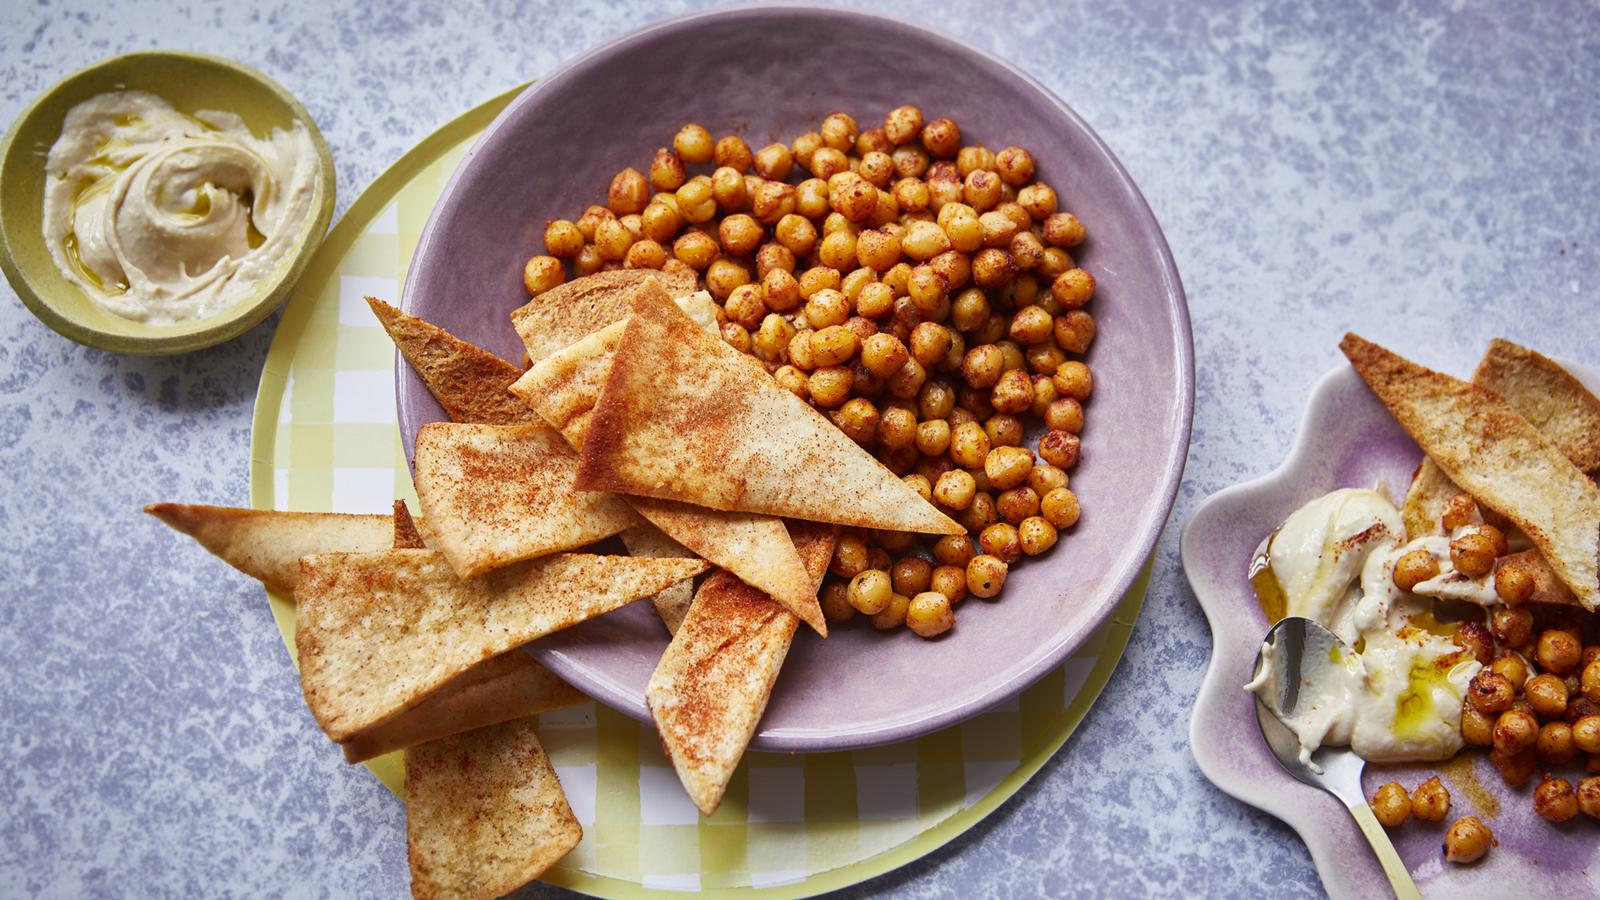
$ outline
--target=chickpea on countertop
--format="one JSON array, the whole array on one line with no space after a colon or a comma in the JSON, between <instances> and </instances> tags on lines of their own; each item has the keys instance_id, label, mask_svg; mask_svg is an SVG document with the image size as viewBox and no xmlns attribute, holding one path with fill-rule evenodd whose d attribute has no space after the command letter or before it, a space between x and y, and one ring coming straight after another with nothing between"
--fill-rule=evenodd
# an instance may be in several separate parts
<instances>
[{"instance_id":1,"label":"chickpea on countertop","mask_svg":"<svg viewBox=\"0 0 1600 900\"><path fill-rule=\"evenodd\" d=\"M842 536L821 594L824 613L834 623L864 614L875 629L908 628L929 639L953 628L956 607L968 594L987 599L998 595L1012 565L1050 550L1082 515L1067 474L1077 466L1094 374L1083 359L1096 338L1096 320L1087 310L1096 281L1071 255L1088 238L1084 223L1062 208L1026 148L965 145L958 124L905 105L888 112L881 127L862 129L851 115L836 112L789 144L774 143L755 150L735 134L716 139L700 124L686 124L652 158L645 173L627 168L612 178L605 205L590 206L580 218L547 223L544 254L527 261L523 285L534 298L574 276L621 267L692 273L719 304L718 325L727 344L758 359L779 384L810 404L969 532L922 548L914 535L848 531ZM1035 449L1025 448L1026 416L1044 424Z\"/></svg>"}]
</instances>

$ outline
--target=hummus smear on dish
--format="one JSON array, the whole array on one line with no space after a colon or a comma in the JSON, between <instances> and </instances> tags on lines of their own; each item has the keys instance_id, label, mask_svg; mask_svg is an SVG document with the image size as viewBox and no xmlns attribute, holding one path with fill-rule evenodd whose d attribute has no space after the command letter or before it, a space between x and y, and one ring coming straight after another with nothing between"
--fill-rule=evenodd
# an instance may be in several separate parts
<instances>
[{"instance_id":1,"label":"hummus smear on dish","mask_svg":"<svg viewBox=\"0 0 1600 900\"><path fill-rule=\"evenodd\" d=\"M1482 667L1472 654L1452 640L1453 625L1440 621L1439 601L1446 601L1456 611L1500 604L1491 575L1470 578L1455 569L1450 556L1450 536L1427 536L1408 542L1401 513L1384 495L1372 490L1340 489L1307 503L1286 519L1251 563L1251 582L1270 619L1301 615L1326 626L1354 650L1334 649L1327 664L1309 668L1296 714L1285 722L1299 738L1305 761L1320 745L1349 745L1361 758L1378 763L1448 759L1464 745L1459 725L1468 684ZM1436 559L1439 573L1406 591L1395 585L1394 568L1404 555L1421 549ZM1258 692L1269 705L1275 656L1271 644L1264 645L1261 668L1246 689Z\"/></svg>"},{"instance_id":2,"label":"hummus smear on dish","mask_svg":"<svg viewBox=\"0 0 1600 900\"><path fill-rule=\"evenodd\" d=\"M185 115L159 97L135 90L98 95L72 108L48 157L42 224L46 241L60 270L104 307L123 317L153 324L170 324L211 315L250 297L257 283L290 252L311 213L320 160L304 123L257 138L235 113L209 111Z\"/></svg>"}]
</instances>

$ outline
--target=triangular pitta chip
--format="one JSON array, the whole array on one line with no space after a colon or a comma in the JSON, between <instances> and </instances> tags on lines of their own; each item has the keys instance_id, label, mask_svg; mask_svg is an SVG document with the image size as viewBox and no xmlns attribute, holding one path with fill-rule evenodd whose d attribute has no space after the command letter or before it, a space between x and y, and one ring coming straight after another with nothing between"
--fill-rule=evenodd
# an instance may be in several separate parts
<instances>
[{"instance_id":1,"label":"triangular pitta chip","mask_svg":"<svg viewBox=\"0 0 1600 900\"><path fill-rule=\"evenodd\" d=\"M648 684L646 697L665 750L691 799L704 815L712 816L760 720L799 621L771 599L721 570L704 580L684 622L663 655ZM838 529L830 525L795 522L793 539L816 585L820 584L834 549Z\"/></svg>"},{"instance_id":2,"label":"triangular pitta chip","mask_svg":"<svg viewBox=\"0 0 1600 900\"><path fill-rule=\"evenodd\" d=\"M906 532L961 535L965 529L939 511L810 406L776 383L757 362L700 329L676 307L658 302L635 302L583 445L577 487L661 498L715 508Z\"/></svg>"},{"instance_id":3,"label":"triangular pitta chip","mask_svg":"<svg viewBox=\"0 0 1600 900\"><path fill-rule=\"evenodd\" d=\"M440 552L432 550L390 550L376 553L311 555L302 558L295 639L306 700L318 722L334 741L344 741L389 720L426 699L453 678L482 661L657 592L707 568L701 560L560 554L518 564L470 581L457 578Z\"/></svg>"},{"instance_id":4,"label":"triangular pitta chip","mask_svg":"<svg viewBox=\"0 0 1600 900\"><path fill-rule=\"evenodd\" d=\"M373 297L366 297L367 302L401 353L454 422L509 424L536 421L525 406L507 393L507 387L521 375L521 370L484 349L456 337L447 331L422 319L409 315Z\"/></svg>"},{"instance_id":5,"label":"triangular pitta chip","mask_svg":"<svg viewBox=\"0 0 1600 900\"><path fill-rule=\"evenodd\" d=\"M653 525L646 522L621 532L619 536L630 555L638 557L665 557L672 558L693 557L693 553ZM650 598L652 605L671 635L675 634L687 613L695 591L692 578L669 587Z\"/></svg>"},{"instance_id":6,"label":"triangular pitta chip","mask_svg":"<svg viewBox=\"0 0 1600 900\"><path fill-rule=\"evenodd\" d=\"M293 594L299 577L299 560L302 555L318 553L379 551L390 546L394 529L392 516L289 512L156 502L144 510L176 530L195 538L203 547L238 570L265 583L270 589Z\"/></svg>"},{"instance_id":7,"label":"triangular pitta chip","mask_svg":"<svg viewBox=\"0 0 1600 900\"><path fill-rule=\"evenodd\" d=\"M424 516L421 531L429 546L441 550L459 575L468 579L513 562L588 545L639 523L641 519L622 498L609 493L581 491L574 488L578 458L561 436L543 422L525 425L425 424L417 434L415 458L415 485Z\"/></svg>"},{"instance_id":8,"label":"triangular pitta chip","mask_svg":"<svg viewBox=\"0 0 1600 900\"><path fill-rule=\"evenodd\" d=\"M811 582L780 518L758 514L720 511L669 500L641 497L626 497L638 513L684 547L778 600L821 634L826 635L826 625ZM573 448L580 448L626 323L618 322L579 341L534 365L511 389L558 429ZM714 320L700 313L693 297L677 300L702 327L714 327ZM651 286L639 288L645 302L665 302L665 295Z\"/></svg>"},{"instance_id":9,"label":"triangular pitta chip","mask_svg":"<svg viewBox=\"0 0 1600 900\"><path fill-rule=\"evenodd\" d=\"M626 295L645 282L657 284L668 297L679 297L695 292L696 280L692 274L675 274L645 269L625 269L597 273L568 282L541 294L510 314L513 326L525 345L530 363L536 363L585 336L627 317L631 311Z\"/></svg>"},{"instance_id":10,"label":"triangular pitta chip","mask_svg":"<svg viewBox=\"0 0 1600 900\"><path fill-rule=\"evenodd\" d=\"M392 549L425 549L426 545L404 500L396 499L393 505L393 532Z\"/></svg>"},{"instance_id":11,"label":"triangular pitta chip","mask_svg":"<svg viewBox=\"0 0 1600 900\"><path fill-rule=\"evenodd\" d=\"M511 892L536 879L580 842L583 831L568 803L556 773L527 718L436 740L406 750L407 839L413 896L419 900L440 898L497 897Z\"/></svg>"},{"instance_id":12,"label":"triangular pitta chip","mask_svg":"<svg viewBox=\"0 0 1600 900\"><path fill-rule=\"evenodd\" d=\"M356 735L342 744L347 763L355 763L442 737L584 703L588 699L531 658L524 649L519 648L481 662L449 681L429 698L383 724Z\"/></svg>"},{"instance_id":13,"label":"triangular pitta chip","mask_svg":"<svg viewBox=\"0 0 1600 900\"><path fill-rule=\"evenodd\" d=\"M1558 364L1537 352L1497 337L1473 373L1472 383L1492 390L1500 396L1579 469L1589 473L1600 467L1600 401ZM1406 496L1402 514L1411 537L1443 533L1441 519L1449 503L1461 491L1430 459L1424 459Z\"/></svg>"},{"instance_id":14,"label":"triangular pitta chip","mask_svg":"<svg viewBox=\"0 0 1600 900\"><path fill-rule=\"evenodd\" d=\"M1347 334L1340 346L1356 370L1401 425L1450 479L1486 506L1511 520L1533 543L1586 609L1600 609L1600 489L1495 392L1422 367L1356 335Z\"/></svg>"}]
</instances>

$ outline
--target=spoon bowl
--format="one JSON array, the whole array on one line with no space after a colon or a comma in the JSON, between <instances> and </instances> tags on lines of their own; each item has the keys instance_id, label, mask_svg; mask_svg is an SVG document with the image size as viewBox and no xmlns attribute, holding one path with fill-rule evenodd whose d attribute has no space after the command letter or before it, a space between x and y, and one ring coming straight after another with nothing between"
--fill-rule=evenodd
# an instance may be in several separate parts
<instances>
[{"instance_id":1,"label":"spoon bowl","mask_svg":"<svg viewBox=\"0 0 1600 900\"><path fill-rule=\"evenodd\" d=\"M1421 896L1388 836L1367 803L1361 781L1365 762L1348 747L1321 746L1309 754L1304 753L1300 738L1283 720L1294 716L1301 703L1302 689L1313 682L1319 670L1325 670L1336 652L1355 653L1349 645L1318 622L1304 617L1286 617L1270 628L1254 665L1257 680L1261 679L1265 663L1265 691L1256 691L1256 714L1263 737L1282 767L1299 781L1329 792L1345 804L1374 850L1398 898L1407 900Z\"/></svg>"}]
</instances>

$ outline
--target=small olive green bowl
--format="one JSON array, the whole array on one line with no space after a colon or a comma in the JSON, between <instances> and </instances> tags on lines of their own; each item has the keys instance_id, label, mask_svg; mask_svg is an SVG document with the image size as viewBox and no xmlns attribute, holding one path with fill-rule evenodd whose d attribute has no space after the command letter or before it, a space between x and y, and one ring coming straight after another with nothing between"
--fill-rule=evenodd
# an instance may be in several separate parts
<instances>
[{"instance_id":1,"label":"small olive green bowl","mask_svg":"<svg viewBox=\"0 0 1600 900\"><path fill-rule=\"evenodd\" d=\"M177 354L211 346L238 336L264 319L284 301L327 231L334 207L336 182L332 156L308 111L283 87L252 69L227 59L192 53L153 51L111 57L68 76L31 104L10 127L0 145L0 268L25 305L46 325L71 340L108 351L142 355ZM304 122L319 156L320 170L312 205L316 213L306 223L296 245L259 284L253 296L208 317L167 325L147 324L119 316L97 303L60 272L42 234L46 158L71 107L100 94L123 89L144 91L159 96L184 113L215 110L237 113L258 136Z\"/></svg>"}]
</instances>

